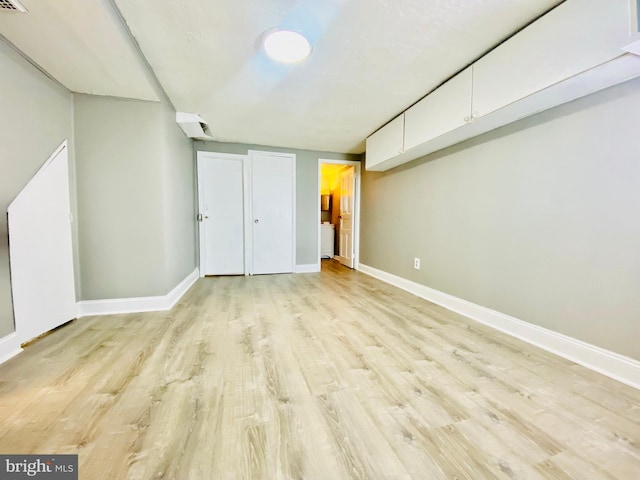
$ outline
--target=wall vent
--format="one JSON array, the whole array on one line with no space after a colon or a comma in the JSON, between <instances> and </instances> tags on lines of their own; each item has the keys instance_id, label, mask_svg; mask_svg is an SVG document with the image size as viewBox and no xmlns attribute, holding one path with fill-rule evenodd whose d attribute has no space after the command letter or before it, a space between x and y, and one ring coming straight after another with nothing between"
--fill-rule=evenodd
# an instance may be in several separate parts
<instances>
[{"instance_id":1,"label":"wall vent","mask_svg":"<svg viewBox=\"0 0 640 480\"><path fill-rule=\"evenodd\" d=\"M176 120L188 138L191 138L207 140L212 140L213 138L209 129L208 125L203 118L196 114L183 112L176 112Z\"/></svg>"},{"instance_id":2,"label":"wall vent","mask_svg":"<svg viewBox=\"0 0 640 480\"><path fill-rule=\"evenodd\" d=\"M9 12L15 12L26 13L27 9L21 4L16 0L0 0L0 11Z\"/></svg>"}]
</instances>

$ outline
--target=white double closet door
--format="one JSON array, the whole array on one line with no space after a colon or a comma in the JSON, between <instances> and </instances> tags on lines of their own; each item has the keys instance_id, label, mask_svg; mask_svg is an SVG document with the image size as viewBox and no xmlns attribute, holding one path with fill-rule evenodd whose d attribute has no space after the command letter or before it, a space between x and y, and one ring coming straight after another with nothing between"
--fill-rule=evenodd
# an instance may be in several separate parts
<instances>
[{"instance_id":1,"label":"white double closet door","mask_svg":"<svg viewBox=\"0 0 640 480\"><path fill-rule=\"evenodd\" d=\"M294 272L295 260L295 155L272 152L249 151L248 155L237 155L203 152L197 154L199 204L200 269L201 275L227 275L289 273Z\"/></svg>"}]
</instances>

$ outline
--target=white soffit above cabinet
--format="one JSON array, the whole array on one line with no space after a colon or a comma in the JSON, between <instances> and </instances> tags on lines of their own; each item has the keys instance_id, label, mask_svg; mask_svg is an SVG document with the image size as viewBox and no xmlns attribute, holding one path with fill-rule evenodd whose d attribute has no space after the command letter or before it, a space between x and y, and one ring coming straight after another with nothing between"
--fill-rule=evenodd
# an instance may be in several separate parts
<instances>
[{"instance_id":1,"label":"white soffit above cabinet","mask_svg":"<svg viewBox=\"0 0 640 480\"><path fill-rule=\"evenodd\" d=\"M33 62L73 92L155 101L159 100L148 69L116 12L108 0L19 0L27 8L27 13L0 13L0 33Z\"/></svg>"}]
</instances>

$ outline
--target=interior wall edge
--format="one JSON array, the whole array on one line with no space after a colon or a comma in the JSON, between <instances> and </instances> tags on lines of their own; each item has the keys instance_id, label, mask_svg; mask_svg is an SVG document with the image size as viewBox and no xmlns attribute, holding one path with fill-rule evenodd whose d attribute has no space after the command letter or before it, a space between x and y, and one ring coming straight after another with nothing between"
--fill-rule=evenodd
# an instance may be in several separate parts
<instances>
[{"instance_id":1,"label":"interior wall edge","mask_svg":"<svg viewBox=\"0 0 640 480\"><path fill-rule=\"evenodd\" d=\"M7 45L23 58L27 62L44 76L52 82L56 84L61 88L65 90L69 93L74 93L63 84L46 70L42 67L23 51L19 48L6 37L0 33L0 42L3 42Z\"/></svg>"},{"instance_id":2,"label":"interior wall edge","mask_svg":"<svg viewBox=\"0 0 640 480\"><path fill-rule=\"evenodd\" d=\"M632 387L640 390L640 361L619 354L557 332L535 325L505 314L434 289L365 264L360 263L357 267L359 271L459 314L578 364Z\"/></svg>"},{"instance_id":3,"label":"interior wall edge","mask_svg":"<svg viewBox=\"0 0 640 480\"><path fill-rule=\"evenodd\" d=\"M70 99L69 111L71 123L70 137L67 139L68 145L69 181L72 222L71 221L73 254L76 302L82 298L82 288L80 258L79 244L80 246L78 220L79 216L78 209L78 183L76 159L75 148L75 95L71 94Z\"/></svg>"},{"instance_id":4,"label":"interior wall edge","mask_svg":"<svg viewBox=\"0 0 640 480\"><path fill-rule=\"evenodd\" d=\"M193 149L193 141L186 136L175 120L176 111L169 104L163 103L162 123L164 142L162 152L163 216L165 243L165 258L166 263L165 272L166 278L165 287L169 290L197 267L194 230L196 226L195 204L193 200L194 189L195 169L191 161L191 157Z\"/></svg>"}]
</instances>

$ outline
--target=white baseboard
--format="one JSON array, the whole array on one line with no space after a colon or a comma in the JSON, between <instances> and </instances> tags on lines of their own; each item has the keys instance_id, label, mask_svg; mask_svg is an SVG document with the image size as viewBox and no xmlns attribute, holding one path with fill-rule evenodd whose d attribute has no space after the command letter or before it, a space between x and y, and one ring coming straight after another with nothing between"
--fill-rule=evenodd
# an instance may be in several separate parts
<instances>
[{"instance_id":1,"label":"white baseboard","mask_svg":"<svg viewBox=\"0 0 640 480\"><path fill-rule=\"evenodd\" d=\"M166 295L167 303L167 308L164 310L169 310L174 307L181 298L200 277L199 273L199 269L197 266L193 271Z\"/></svg>"},{"instance_id":2,"label":"white baseboard","mask_svg":"<svg viewBox=\"0 0 640 480\"><path fill-rule=\"evenodd\" d=\"M79 318L91 315L104 315L120 313L131 313L170 310L188 290L199 277L199 272L197 268L183 280L170 292L164 296L121 299L115 299L91 301L82 301L77 303L78 317ZM0 364L8 360L23 351L17 332L14 332L0 339Z\"/></svg>"},{"instance_id":3,"label":"white baseboard","mask_svg":"<svg viewBox=\"0 0 640 480\"><path fill-rule=\"evenodd\" d=\"M115 299L95 300L78 302L78 318L94 315L104 315L128 313L133 313L170 310L188 290L195 282L199 277L199 269L197 268L191 273L166 295L160 296Z\"/></svg>"},{"instance_id":4,"label":"white baseboard","mask_svg":"<svg viewBox=\"0 0 640 480\"><path fill-rule=\"evenodd\" d=\"M13 332L1 338L0 339L0 364L3 363L18 354L23 350L20 343L18 336L16 332Z\"/></svg>"},{"instance_id":5,"label":"white baseboard","mask_svg":"<svg viewBox=\"0 0 640 480\"><path fill-rule=\"evenodd\" d=\"M359 264L358 268L361 272L402 289L462 315L562 357L635 388L640 389L640 362L630 358L553 331L439 291L423 285L363 264Z\"/></svg>"},{"instance_id":6,"label":"white baseboard","mask_svg":"<svg viewBox=\"0 0 640 480\"><path fill-rule=\"evenodd\" d=\"M310 264L296 265L295 269L295 273L312 273L319 272L321 271L319 262L316 264Z\"/></svg>"}]
</instances>

